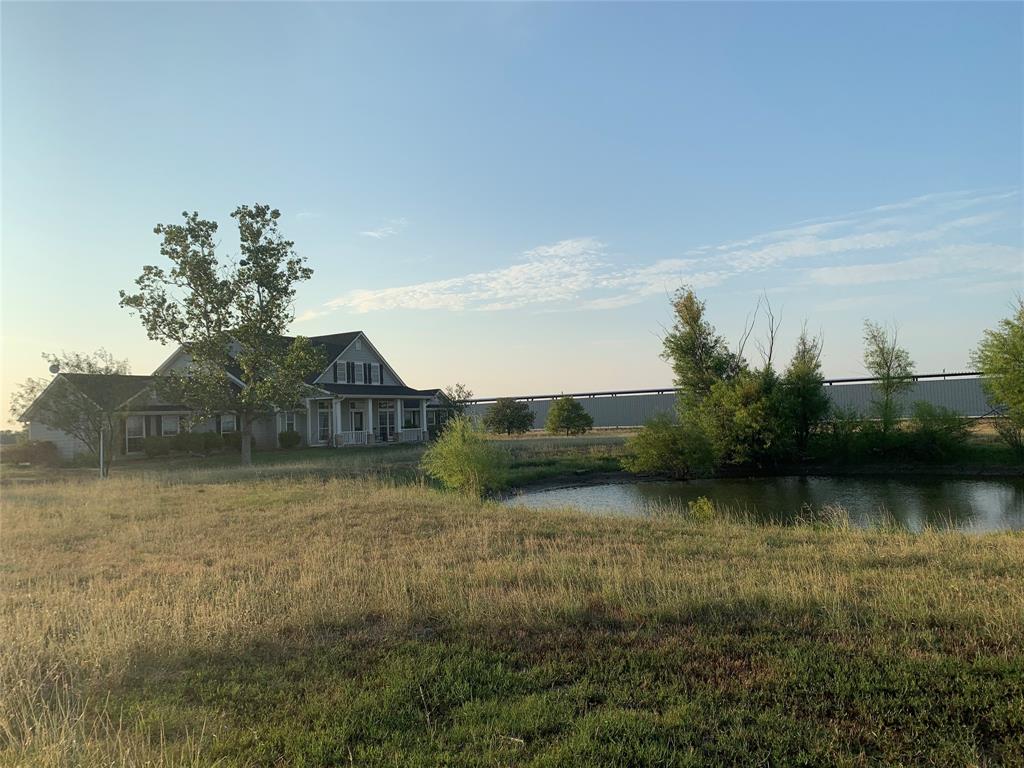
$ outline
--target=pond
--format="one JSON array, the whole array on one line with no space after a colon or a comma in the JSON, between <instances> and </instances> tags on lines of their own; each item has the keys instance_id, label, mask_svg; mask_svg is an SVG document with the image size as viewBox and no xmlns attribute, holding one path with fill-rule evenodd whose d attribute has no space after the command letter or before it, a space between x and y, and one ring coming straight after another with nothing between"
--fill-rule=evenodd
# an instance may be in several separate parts
<instances>
[{"instance_id":1,"label":"pond","mask_svg":"<svg viewBox=\"0 0 1024 768\"><path fill-rule=\"evenodd\" d=\"M865 527L890 519L911 530L921 530L924 526L951 527L972 532L1003 530L1024 530L1024 478L832 477L812 476L697 480L688 482L636 481L522 491L504 503L534 508L571 507L597 514L641 516L663 511L685 510L689 502L703 496L728 509L761 521L792 522L808 509L818 511L829 505L841 505L847 512L851 525Z\"/></svg>"}]
</instances>

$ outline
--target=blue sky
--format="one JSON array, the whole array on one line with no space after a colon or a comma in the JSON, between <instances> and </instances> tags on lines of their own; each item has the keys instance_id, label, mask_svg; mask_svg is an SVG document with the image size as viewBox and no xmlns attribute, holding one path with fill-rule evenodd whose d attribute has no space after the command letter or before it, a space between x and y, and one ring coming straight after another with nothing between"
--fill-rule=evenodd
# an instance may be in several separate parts
<instances>
[{"instance_id":1,"label":"blue sky","mask_svg":"<svg viewBox=\"0 0 1024 768\"><path fill-rule=\"evenodd\" d=\"M825 373L836 376L862 373L860 338L864 317L897 323L920 371L962 369L982 330L1007 313L1014 293L1024 290L1022 235L1022 6L1018 4L213 4L2 4L2 384L5 395L24 377L46 374L41 351L108 349L147 373L167 356L117 304L117 292L160 255L152 227L193 209L220 221L224 255L236 248L228 214L239 203L268 202L283 210L283 229L316 272L298 294L296 332L310 334L362 328L413 386L464 382L481 395L662 386L672 378L658 355L671 292L683 282L697 286L722 333L736 339L759 293L766 292L783 319L781 342L787 352L803 321L825 334Z\"/></svg>"}]
</instances>

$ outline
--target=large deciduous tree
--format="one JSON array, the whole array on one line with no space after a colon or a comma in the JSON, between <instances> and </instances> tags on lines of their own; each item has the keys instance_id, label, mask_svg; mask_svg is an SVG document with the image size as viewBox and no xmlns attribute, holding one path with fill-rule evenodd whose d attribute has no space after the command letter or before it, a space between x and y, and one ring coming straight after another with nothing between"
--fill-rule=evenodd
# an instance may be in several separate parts
<instances>
[{"instance_id":1,"label":"large deciduous tree","mask_svg":"<svg viewBox=\"0 0 1024 768\"><path fill-rule=\"evenodd\" d=\"M1018 297L1014 311L1011 316L1000 321L996 329L986 330L982 340L973 355L973 361L984 375L984 385L991 399L1004 410L1004 417L996 421L997 430L1004 441L1020 454L1024 456L1024 297Z\"/></svg>"},{"instance_id":2,"label":"large deciduous tree","mask_svg":"<svg viewBox=\"0 0 1024 768\"><path fill-rule=\"evenodd\" d=\"M215 252L217 223L184 211L182 224L158 224L153 231L162 237L160 253L172 262L170 268L148 265L136 281L136 292L121 291L121 305L139 316L150 339L183 346L192 360L187 370L168 375L160 387L166 398L185 404L201 416L230 411L237 415L240 429L242 463L251 464L251 427L256 418L273 409L294 407L302 396L305 378L326 363L305 337L288 338L283 335L294 317L293 303L297 284L310 278L313 272L293 250L294 242L284 239L278 229L279 211L262 204L240 206L231 214L239 229L240 257L237 263L220 263Z\"/></svg>"},{"instance_id":3,"label":"large deciduous tree","mask_svg":"<svg viewBox=\"0 0 1024 768\"><path fill-rule=\"evenodd\" d=\"M106 396L102 398L91 397L67 378L64 374L86 374L102 376L126 375L130 373L128 361L115 358L103 348L92 354L66 353L42 355L52 370L59 371L54 379L28 378L13 395L10 412L15 419L19 418L34 404L32 419L79 439L93 454L100 454L102 445L103 463L100 469L102 476L107 476L115 451L116 440L120 435L121 418L116 409L128 397L119 397L115 386L106 385L95 388Z\"/></svg>"},{"instance_id":4,"label":"large deciduous tree","mask_svg":"<svg viewBox=\"0 0 1024 768\"><path fill-rule=\"evenodd\" d=\"M484 427L490 432L511 434L523 434L534 426L535 415L526 402L518 401L511 398L500 398L487 410L483 418Z\"/></svg>"}]
</instances>

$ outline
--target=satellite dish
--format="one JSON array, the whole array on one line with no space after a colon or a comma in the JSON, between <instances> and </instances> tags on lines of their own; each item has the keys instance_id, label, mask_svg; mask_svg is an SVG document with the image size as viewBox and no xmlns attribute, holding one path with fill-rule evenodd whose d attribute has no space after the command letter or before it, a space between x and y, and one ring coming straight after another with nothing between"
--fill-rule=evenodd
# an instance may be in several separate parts
<instances>
[{"instance_id":1,"label":"satellite dish","mask_svg":"<svg viewBox=\"0 0 1024 768\"><path fill-rule=\"evenodd\" d=\"M49 372L52 374L56 374L60 371L60 367L58 363L54 363L49 366Z\"/></svg>"}]
</instances>

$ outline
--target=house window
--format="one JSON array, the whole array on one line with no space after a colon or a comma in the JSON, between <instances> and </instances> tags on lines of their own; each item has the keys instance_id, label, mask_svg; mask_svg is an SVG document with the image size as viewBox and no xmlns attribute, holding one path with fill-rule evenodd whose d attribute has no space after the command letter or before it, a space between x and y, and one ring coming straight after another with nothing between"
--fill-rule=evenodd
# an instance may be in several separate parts
<instances>
[{"instance_id":1,"label":"house window","mask_svg":"<svg viewBox=\"0 0 1024 768\"><path fill-rule=\"evenodd\" d=\"M280 431L284 432L287 431L295 431L295 423L296 417L294 411L286 411L280 413L279 421Z\"/></svg>"},{"instance_id":2,"label":"house window","mask_svg":"<svg viewBox=\"0 0 1024 768\"><path fill-rule=\"evenodd\" d=\"M372 384L381 384L382 382L381 364L375 363L376 364L371 364Z\"/></svg>"},{"instance_id":3,"label":"house window","mask_svg":"<svg viewBox=\"0 0 1024 768\"><path fill-rule=\"evenodd\" d=\"M408 429L417 429L421 427L419 405L414 401L403 401L403 428Z\"/></svg>"},{"instance_id":4,"label":"house window","mask_svg":"<svg viewBox=\"0 0 1024 768\"><path fill-rule=\"evenodd\" d=\"M237 431L237 425L236 416L233 414L223 414L221 417L221 433L232 433Z\"/></svg>"},{"instance_id":5,"label":"house window","mask_svg":"<svg viewBox=\"0 0 1024 768\"><path fill-rule=\"evenodd\" d=\"M437 415L435 411L428 411L427 416L427 422L428 426L436 426L436 417Z\"/></svg>"},{"instance_id":6,"label":"house window","mask_svg":"<svg viewBox=\"0 0 1024 768\"><path fill-rule=\"evenodd\" d=\"M362 384L366 381L364 375L365 370L363 365L357 364L353 367L355 367L355 375L356 373L355 383Z\"/></svg>"},{"instance_id":7,"label":"house window","mask_svg":"<svg viewBox=\"0 0 1024 768\"><path fill-rule=\"evenodd\" d=\"M355 344L355 349L357 350L361 350L362 348L361 341L360 339L356 339Z\"/></svg>"},{"instance_id":8,"label":"house window","mask_svg":"<svg viewBox=\"0 0 1024 768\"><path fill-rule=\"evenodd\" d=\"M180 434L180 417L177 415L164 415L161 419L161 434L165 436Z\"/></svg>"},{"instance_id":9,"label":"house window","mask_svg":"<svg viewBox=\"0 0 1024 768\"><path fill-rule=\"evenodd\" d=\"M143 443L145 436L145 417L132 415L127 417L125 421L126 439L126 453L137 453L143 451Z\"/></svg>"}]
</instances>

